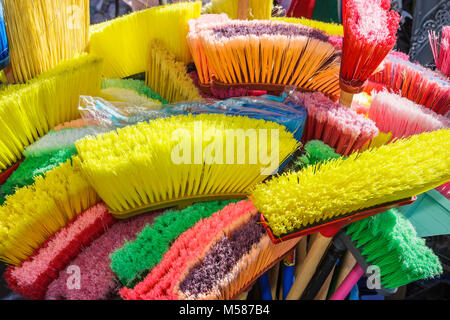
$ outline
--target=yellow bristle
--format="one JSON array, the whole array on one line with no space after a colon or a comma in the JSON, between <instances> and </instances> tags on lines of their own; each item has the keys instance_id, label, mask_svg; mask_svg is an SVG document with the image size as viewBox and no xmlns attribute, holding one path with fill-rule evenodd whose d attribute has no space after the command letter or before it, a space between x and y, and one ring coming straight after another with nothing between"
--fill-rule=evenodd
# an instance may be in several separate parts
<instances>
[{"instance_id":1,"label":"yellow bristle","mask_svg":"<svg viewBox=\"0 0 450 320\"><path fill-rule=\"evenodd\" d=\"M121 88L116 88L112 87L110 88L106 88L102 89L99 96L109 101L116 102L125 102L130 104L134 107L142 107L155 109L159 109L161 105L161 101L150 99L144 95L140 95L135 91L131 89Z\"/></svg>"},{"instance_id":2,"label":"yellow bristle","mask_svg":"<svg viewBox=\"0 0 450 320\"><path fill-rule=\"evenodd\" d=\"M207 26L199 32L207 59L207 63L216 80L225 84L244 85L250 83L254 84L294 86L309 91L320 91L328 95L335 96L339 95L339 75L340 61L339 52L327 41L328 36L311 28L282 22L266 21L234 21L227 23L223 23L217 26ZM240 35L239 30L245 30L244 34ZM237 35L230 37L228 33Z\"/></svg>"},{"instance_id":3,"label":"yellow bristle","mask_svg":"<svg viewBox=\"0 0 450 320\"><path fill-rule=\"evenodd\" d=\"M272 12L273 4L273 0L249 0L249 5L248 19L270 19ZM237 19L238 11L238 4L239 0L212 0L208 8L208 13L216 14L225 13L232 19Z\"/></svg>"},{"instance_id":4,"label":"yellow bristle","mask_svg":"<svg viewBox=\"0 0 450 320\"><path fill-rule=\"evenodd\" d=\"M103 75L108 78L122 78L144 72L146 67L149 44L153 39L159 39L165 44L169 51L175 55L178 60L188 64L192 59L187 44L186 37L188 30L187 21L200 16L201 1L194 2L183 2L170 5L155 7L129 14L91 27L91 32L89 46L89 51L103 58L105 62L103 71Z\"/></svg>"},{"instance_id":5,"label":"yellow bristle","mask_svg":"<svg viewBox=\"0 0 450 320\"><path fill-rule=\"evenodd\" d=\"M262 160L263 154L278 156L279 162L276 167L295 151L299 144L284 127L274 123L242 117L212 114L186 115L159 119L135 125L94 137L88 137L75 143L82 161L83 173L102 199L116 216L125 217L152 209L174 206L179 203L212 199L245 197L252 186L264 180L270 173L265 173L264 168L271 167L267 161ZM261 138L265 131L267 139ZM276 131L280 137L276 141ZM238 155L245 156L242 160Z\"/></svg>"},{"instance_id":6,"label":"yellow bristle","mask_svg":"<svg viewBox=\"0 0 450 320\"><path fill-rule=\"evenodd\" d=\"M26 84L13 85L3 89L0 94L0 173L12 165L21 158L24 148L48 132L54 127L64 122L80 118L78 107L80 94L91 95L97 95L100 89L101 81L100 71L101 67L101 60L90 55L84 54L79 57L63 62L56 67L40 75Z\"/></svg>"},{"instance_id":7,"label":"yellow bristle","mask_svg":"<svg viewBox=\"0 0 450 320\"><path fill-rule=\"evenodd\" d=\"M340 159L316 166L311 166L296 173L288 173L256 187L251 197L256 207L265 217L274 234L278 236L349 213L366 208L407 198L427 191L450 180L450 149L448 143L450 136L450 129L412 136L408 139L402 140L357 154L353 154L345 160Z\"/></svg>"},{"instance_id":8,"label":"yellow bristle","mask_svg":"<svg viewBox=\"0 0 450 320\"><path fill-rule=\"evenodd\" d=\"M90 17L89 12L89 0L4 0L3 3L7 33L10 46L10 59L15 82L25 82L54 67L62 61L69 59L85 50L88 42Z\"/></svg>"},{"instance_id":9,"label":"yellow bristle","mask_svg":"<svg viewBox=\"0 0 450 320\"><path fill-rule=\"evenodd\" d=\"M7 196L6 201L0 208L0 260L9 264L18 265L22 261L26 259L52 235L67 224L74 217L99 201L95 192L82 177L78 157L74 158L41 176L37 177L33 185L18 189L14 195Z\"/></svg>"},{"instance_id":10,"label":"yellow bristle","mask_svg":"<svg viewBox=\"0 0 450 320\"><path fill-rule=\"evenodd\" d=\"M343 36L344 31L343 30L343 26L339 24L333 23L328 23L320 21L305 18L283 17L275 17L271 20L278 21L282 21L290 23L296 23L315 28L316 29L320 30L330 35L337 36Z\"/></svg>"},{"instance_id":11,"label":"yellow bristle","mask_svg":"<svg viewBox=\"0 0 450 320\"><path fill-rule=\"evenodd\" d=\"M189 100L196 100L202 98L197 88L194 84L193 81L186 71L186 67L184 63L176 60L176 57L167 50L162 42L158 40L156 40L151 43L146 72L146 83L152 90L156 92L164 99L171 103Z\"/></svg>"},{"instance_id":12,"label":"yellow bristle","mask_svg":"<svg viewBox=\"0 0 450 320\"><path fill-rule=\"evenodd\" d=\"M390 140L391 142L392 134L391 132L387 133L379 132L379 134L374 138L368 141L360 150L360 152L370 149L375 148L377 148L388 143Z\"/></svg>"}]
</instances>

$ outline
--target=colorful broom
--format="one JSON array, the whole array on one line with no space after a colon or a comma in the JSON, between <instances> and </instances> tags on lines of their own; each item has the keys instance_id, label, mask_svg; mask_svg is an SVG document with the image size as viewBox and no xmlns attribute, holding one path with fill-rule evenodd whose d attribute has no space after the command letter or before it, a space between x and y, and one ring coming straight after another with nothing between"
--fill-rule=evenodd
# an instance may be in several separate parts
<instances>
[{"instance_id":1,"label":"colorful broom","mask_svg":"<svg viewBox=\"0 0 450 320\"><path fill-rule=\"evenodd\" d=\"M35 79L24 85L13 85L4 89L0 98L0 153L0 173L22 158L24 148L48 132L57 125L63 122L79 118L78 106L80 94L97 94L100 88L100 76L101 60L86 54L79 57L62 63L55 68L42 74Z\"/></svg>"},{"instance_id":2,"label":"colorful broom","mask_svg":"<svg viewBox=\"0 0 450 320\"><path fill-rule=\"evenodd\" d=\"M294 86L307 91L321 91L329 95L337 96L339 92L338 77L340 54L328 41L328 36L315 29L299 25L273 21L234 21L205 26L199 33L209 68L214 76L213 86L218 88L227 89L235 87L241 87L253 90L262 90L277 94L283 91L286 86Z\"/></svg>"},{"instance_id":3,"label":"colorful broom","mask_svg":"<svg viewBox=\"0 0 450 320\"><path fill-rule=\"evenodd\" d=\"M285 128L275 123L243 117L209 114L190 115L159 119L120 129L116 131L78 141L76 145L81 159L84 174L88 180L116 217L126 217L131 215L190 202L219 199L233 199L245 197L253 186L277 170L278 166L293 153L299 144ZM258 143L257 135L261 136ZM208 143L212 138L214 142Z\"/></svg>"},{"instance_id":4,"label":"colorful broom","mask_svg":"<svg viewBox=\"0 0 450 320\"><path fill-rule=\"evenodd\" d=\"M58 272L62 269L98 236L104 233L105 229L113 223L114 219L109 213L105 204L98 204L76 216L64 227L51 236L48 240L27 259L18 266L8 268L5 274L5 278L10 288L24 297L32 299L44 299L49 284L58 277Z\"/></svg>"},{"instance_id":5,"label":"colorful broom","mask_svg":"<svg viewBox=\"0 0 450 320\"><path fill-rule=\"evenodd\" d=\"M450 77L450 26L444 26L442 29L442 35L440 45L439 42L439 37L435 31L429 31L429 39L432 51L436 66L445 76Z\"/></svg>"},{"instance_id":6,"label":"colorful broom","mask_svg":"<svg viewBox=\"0 0 450 320\"><path fill-rule=\"evenodd\" d=\"M3 1L7 33L11 49L10 55L13 74L16 82L25 82L54 67L61 62L72 58L86 49L89 36L89 26L90 20L88 0L24 0L20 1L12 0Z\"/></svg>"},{"instance_id":7,"label":"colorful broom","mask_svg":"<svg viewBox=\"0 0 450 320\"><path fill-rule=\"evenodd\" d=\"M19 189L14 195L7 197L4 205L0 207L0 260L9 264L18 265L28 258L54 234L63 227L78 214L92 206L99 200L94 190L89 186L81 175L79 160L75 157L62 165L36 178L33 185Z\"/></svg>"},{"instance_id":8,"label":"colorful broom","mask_svg":"<svg viewBox=\"0 0 450 320\"><path fill-rule=\"evenodd\" d=\"M188 30L187 21L200 16L201 1L194 2L182 2L170 5L155 7L140 11L111 20L91 27L89 47L90 52L104 59L103 75L108 78L122 78L144 72L146 68L146 64L150 42L155 39L161 40L170 52L180 61L184 63L190 62L191 58L187 44L186 37Z\"/></svg>"},{"instance_id":9,"label":"colorful broom","mask_svg":"<svg viewBox=\"0 0 450 320\"><path fill-rule=\"evenodd\" d=\"M446 115L450 110L450 82L446 79L428 69L422 67L418 64L411 63L403 57L395 54L390 53L384 61L384 68L378 72L374 73L369 81L374 82L377 88L380 84L388 89L390 92L397 93L406 98L428 108L441 115ZM375 90L380 91L380 89Z\"/></svg>"},{"instance_id":10,"label":"colorful broom","mask_svg":"<svg viewBox=\"0 0 450 320\"><path fill-rule=\"evenodd\" d=\"M390 11L390 0L376 0L372 1L358 0L348 0L345 7L344 34L340 75L340 86L342 90L340 98L340 102L350 108L354 94L362 92L368 79L377 68L389 52L393 47L396 41L396 34L400 17L396 11Z\"/></svg>"}]
</instances>

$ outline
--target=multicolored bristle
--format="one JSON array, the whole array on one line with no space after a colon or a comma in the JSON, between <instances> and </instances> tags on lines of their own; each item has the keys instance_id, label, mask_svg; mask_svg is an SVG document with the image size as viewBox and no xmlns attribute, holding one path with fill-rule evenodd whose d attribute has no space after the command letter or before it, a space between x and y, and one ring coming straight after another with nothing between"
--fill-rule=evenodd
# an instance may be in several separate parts
<instances>
[{"instance_id":1,"label":"multicolored bristle","mask_svg":"<svg viewBox=\"0 0 450 320\"><path fill-rule=\"evenodd\" d=\"M361 92L363 89L367 80L377 68L393 47L396 41L396 34L400 19L399 14L393 10L390 10L390 0L375 0L371 1L359 0L347 0L345 9L346 13L344 23L344 34L340 75L341 89L352 94Z\"/></svg>"},{"instance_id":2,"label":"multicolored bristle","mask_svg":"<svg viewBox=\"0 0 450 320\"><path fill-rule=\"evenodd\" d=\"M89 35L90 11L89 0L48 0L44 1L26 0L5 0L3 3L8 39L10 46L10 55L12 71L15 81L23 83L52 68L61 62L72 58L77 54L84 52L88 43Z\"/></svg>"},{"instance_id":3,"label":"multicolored bristle","mask_svg":"<svg viewBox=\"0 0 450 320\"><path fill-rule=\"evenodd\" d=\"M41 176L36 177L33 185L24 187L16 191L14 195L8 196L5 203L0 208L0 260L13 265L18 265L29 257L54 234L63 227L78 214L92 206L99 201L95 192L87 183L81 175L80 165L78 157L73 157L72 159Z\"/></svg>"},{"instance_id":4,"label":"multicolored bristle","mask_svg":"<svg viewBox=\"0 0 450 320\"><path fill-rule=\"evenodd\" d=\"M396 93L420 105L422 105L432 110L438 114L445 115L450 111L450 82L446 79L436 73L417 64L412 63L396 54L389 54L383 62L384 68L372 76L370 80L378 84L382 84L391 92Z\"/></svg>"},{"instance_id":5,"label":"multicolored bristle","mask_svg":"<svg viewBox=\"0 0 450 320\"><path fill-rule=\"evenodd\" d=\"M429 31L428 36L429 34L429 39L433 55L437 69L441 71L445 76L450 77L450 26L443 26L442 29L442 34L440 44L439 41L439 37L435 31Z\"/></svg>"},{"instance_id":6,"label":"multicolored bristle","mask_svg":"<svg viewBox=\"0 0 450 320\"><path fill-rule=\"evenodd\" d=\"M201 39L203 49L207 58L207 63L215 79L222 84L246 86L250 84L264 86L264 85L293 86L309 91L321 91L327 94L337 96L339 92L338 78L340 59L340 52L335 49L333 45L329 44L327 35L318 30L300 25L276 21L258 21L236 21L226 22L214 25L207 25L200 30L198 35Z\"/></svg>"},{"instance_id":7,"label":"multicolored bristle","mask_svg":"<svg viewBox=\"0 0 450 320\"><path fill-rule=\"evenodd\" d=\"M43 175L46 172L56 167L65 162L77 153L75 146L73 145L68 147L62 147L60 150L34 157L27 157L18 167L8 179L0 188L0 204L3 204L6 196L14 194L17 189L33 184L35 177Z\"/></svg>"},{"instance_id":8,"label":"multicolored bristle","mask_svg":"<svg viewBox=\"0 0 450 320\"><path fill-rule=\"evenodd\" d=\"M365 143L373 138L378 134L378 130L374 122L357 113L353 110L337 103L333 102L321 93L318 92L314 93L294 93L294 102L306 108L308 112L307 122L303 138L303 142L307 142L311 140L321 140L336 150L336 152L342 155L348 155L360 149Z\"/></svg>"},{"instance_id":9,"label":"multicolored bristle","mask_svg":"<svg viewBox=\"0 0 450 320\"><path fill-rule=\"evenodd\" d=\"M153 223L154 219L158 216L159 212L155 212L141 215L130 219L118 221L104 232L101 236L92 242L89 246L84 248L81 253L66 266L66 268L60 271L57 279L52 282L49 286L45 298L49 300L105 300L117 296L120 286L116 277L110 266L111 261L110 256L114 251L122 246L128 241L134 241L138 233L146 226ZM78 267L80 271L80 288L67 286L68 281L72 274L71 270L74 266Z\"/></svg>"},{"instance_id":10,"label":"multicolored bristle","mask_svg":"<svg viewBox=\"0 0 450 320\"><path fill-rule=\"evenodd\" d=\"M60 270L61 270L87 246L96 238L103 233L114 222L114 218L110 215L107 208L104 204L100 203L92 207L76 216L64 227L58 231L45 242L45 244L35 251L34 254L24 261L18 266L8 268L5 274L5 278L10 288L24 297L31 299L44 299L49 284L56 279Z\"/></svg>"},{"instance_id":11,"label":"multicolored bristle","mask_svg":"<svg viewBox=\"0 0 450 320\"><path fill-rule=\"evenodd\" d=\"M152 40L159 39L176 58L176 59L186 64L192 60L189 51L186 39L188 30L187 21L199 17L202 4L200 0L195 2L181 2L169 5L155 7L132 13L91 27L89 47L90 52L104 59L103 75L107 78L122 78L141 73L146 70L149 45Z\"/></svg>"},{"instance_id":12,"label":"multicolored bristle","mask_svg":"<svg viewBox=\"0 0 450 320\"><path fill-rule=\"evenodd\" d=\"M111 269L115 272L122 284L129 288L133 288L137 283L144 279L147 274L157 265L161 262L164 254L170 249L170 245L184 232L195 225L199 220L207 218L231 202L229 201L216 201L212 202L197 203L182 210L171 210L156 218L155 223L147 226L138 234L135 241L126 243L123 247L114 252L111 256Z\"/></svg>"},{"instance_id":13,"label":"multicolored bristle","mask_svg":"<svg viewBox=\"0 0 450 320\"><path fill-rule=\"evenodd\" d=\"M55 68L45 72L25 85L12 85L3 89L0 98L0 173L22 158L24 148L48 132L54 127L64 122L79 118L78 102L79 103L79 94L97 95L100 88L100 76L101 60L89 55L84 55L62 63Z\"/></svg>"},{"instance_id":14,"label":"multicolored bristle","mask_svg":"<svg viewBox=\"0 0 450 320\"><path fill-rule=\"evenodd\" d=\"M150 45L150 52L147 60L146 77L146 84L153 90L157 92L166 100L171 103L192 100L200 100L202 97L190 76L187 74L186 65L182 62L178 61L174 55L168 51L162 41L152 41Z\"/></svg>"},{"instance_id":15,"label":"multicolored bristle","mask_svg":"<svg viewBox=\"0 0 450 320\"><path fill-rule=\"evenodd\" d=\"M79 141L76 144L82 163L83 172L85 176L116 217L123 217L145 211L173 206L180 203L222 199L233 199L245 197L253 186L271 175L296 149L300 143L284 127L276 123L244 117L214 114L176 116L154 120L127 127L95 137L89 137ZM215 142L207 143L213 137Z\"/></svg>"},{"instance_id":16,"label":"multicolored bristle","mask_svg":"<svg viewBox=\"0 0 450 320\"><path fill-rule=\"evenodd\" d=\"M438 257L425 244L425 240L418 237L414 228L410 222L400 213L396 209L392 209L383 213L350 224L346 229L346 233L357 248L367 264L378 266L380 271L381 284L384 288L391 289L406 285L417 280L422 280L433 278L441 274L443 270Z\"/></svg>"},{"instance_id":17,"label":"multicolored bristle","mask_svg":"<svg viewBox=\"0 0 450 320\"><path fill-rule=\"evenodd\" d=\"M310 226L334 220L344 215L375 206L400 200L425 192L442 184L450 179L450 150L447 146L447 142L450 137L450 130L442 129L434 132L411 136L410 138L398 140L396 142L360 153L354 153L344 160L340 159L330 161L317 167L311 166L296 173L292 172L286 173L265 183L256 186L251 197L255 205L264 216L275 236L280 236L296 231L306 229Z\"/></svg>"},{"instance_id":18,"label":"multicolored bristle","mask_svg":"<svg viewBox=\"0 0 450 320\"><path fill-rule=\"evenodd\" d=\"M422 106L418 105L411 101L398 95L384 91L372 94L373 99L369 109L368 117L375 122L380 131L386 133L392 133L392 139L405 138L415 134L433 131L445 128L450 127L450 122L447 118L437 114L431 110Z\"/></svg>"}]
</instances>

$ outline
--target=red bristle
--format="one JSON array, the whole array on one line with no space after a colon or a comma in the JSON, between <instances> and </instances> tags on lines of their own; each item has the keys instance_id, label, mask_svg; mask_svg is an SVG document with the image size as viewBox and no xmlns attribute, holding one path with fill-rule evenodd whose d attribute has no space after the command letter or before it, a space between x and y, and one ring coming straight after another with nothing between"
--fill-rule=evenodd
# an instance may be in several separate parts
<instances>
[{"instance_id":1,"label":"red bristle","mask_svg":"<svg viewBox=\"0 0 450 320\"><path fill-rule=\"evenodd\" d=\"M340 75L342 83L349 87L357 89L361 91L367 80L380 64L395 44L396 38L395 34L397 30L400 17L395 11L389 11L389 0L374 0L370 1L356 0L348 0L346 6L346 18L344 22L344 35Z\"/></svg>"}]
</instances>

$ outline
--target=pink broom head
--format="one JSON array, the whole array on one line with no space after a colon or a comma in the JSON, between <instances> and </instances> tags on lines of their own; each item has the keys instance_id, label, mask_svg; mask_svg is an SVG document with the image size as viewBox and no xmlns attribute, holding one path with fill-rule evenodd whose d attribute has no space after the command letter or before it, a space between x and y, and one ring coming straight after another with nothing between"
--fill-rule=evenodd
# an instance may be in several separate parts
<instances>
[{"instance_id":1,"label":"pink broom head","mask_svg":"<svg viewBox=\"0 0 450 320\"><path fill-rule=\"evenodd\" d=\"M303 106L307 109L308 113L307 121L302 141L304 144L312 140L321 140L336 150L336 152L342 155L348 155L358 150L368 141L375 137L379 132L374 122L353 110L338 103L333 102L321 93L318 92L314 93L296 93L297 103Z\"/></svg>"},{"instance_id":2,"label":"pink broom head","mask_svg":"<svg viewBox=\"0 0 450 320\"><path fill-rule=\"evenodd\" d=\"M437 188L436 189L436 190L449 200L450 200L450 182L447 183Z\"/></svg>"},{"instance_id":3,"label":"pink broom head","mask_svg":"<svg viewBox=\"0 0 450 320\"><path fill-rule=\"evenodd\" d=\"M442 36L439 44L439 35L434 31L429 31L429 39L433 55L437 69L439 69L443 75L450 78L450 26L444 26L442 29Z\"/></svg>"},{"instance_id":4,"label":"pink broom head","mask_svg":"<svg viewBox=\"0 0 450 320\"><path fill-rule=\"evenodd\" d=\"M134 289L124 288L120 291L121 298L129 300L175 300L179 298L176 292L177 286L186 273L187 269L192 266L216 243L217 243L224 234L228 234L230 230L235 228L249 221L250 217L258 213L251 201L246 200L234 203L228 205L208 218L199 221L190 229L181 234L166 253L158 266L152 269L145 279L136 285Z\"/></svg>"},{"instance_id":5,"label":"pink broom head","mask_svg":"<svg viewBox=\"0 0 450 320\"><path fill-rule=\"evenodd\" d=\"M396 93L418 104L426 107L441 115L446 115L450 110L450 83L447 78L429 69L423 67L418 64L410 62L401 57L399 59L398 54L389 54L384 61L384 66L382 70L373 74L370 80L373 83L379 84L383 86L391 92ZM378 91L381 90L374 85L373 87Z\"/></svg>"},{"instance_id":6,"label":"pink broom head","mask_svg":"<svg viewBox=\"0 0 450 320\"><path fill-rule=\"evenodd\" d=\"M390 11L390 0L348 0L346 3L346 18L344 22L344 35L342 56L340 74L340 81L341 89L352 94L361 92L363 90L367 80L380 64L393 47L396 41L396 33L399 25L400 17L396 11Z\"/></svg>"},{"instance_id":7,"label":"pink broom head","mask_svg":"<svg viewBox=\"0 0 450 320\"><path fill-rule=\"evenodd\" d=\"M104 203L99 203L78 215L67 225L56 233L50 238L31 256L25 261L18 266L8 268L4 275L8 285L10 288L24 297L31 299L43 299L47 290L49 284L58 277L58 272L64 268L72 259L76 257L81 250L104 232L106 228L114 223L115 219L110 215L106 206Z\"/></svg>"},{"instance_id":8,"label":"pink broom head","mask_svg":"<svg viewBox=\"0 0 450 320\"><path fill-rule=\"evenodd\" d=\"M159 212L140 215L126 220L120 220L107 230L105 233L95 240L67 265L65 269L60 271L57 278L49 285L46 295L46 299L53 300L102 300L109 299L117 295L119 289L118 284L119 282L110 267L110 254L122 246L128 241L134 241L137 235L147 224L151 224L160 213ZM81 277L79 289L78 287L69 288L67 285L69 278L72 274L71 270L74 266L79 268Z\"/></svg>"},{"instance_id":9,"label":"pink broom head","mask_svg":"<svg viewBox=\"0 0 450 320\"><path fill-rule=\"evenodd\" d=\"M381 91L372 95L372 102L369 109L368 117L374 121L381 132L387 133L392 132L392 139L406 138L412 135L428 132L450 127L450 120L422 106L418 105L411 101L398 95L390 93L386 91Z\"/></svg>"}]
</instances>

